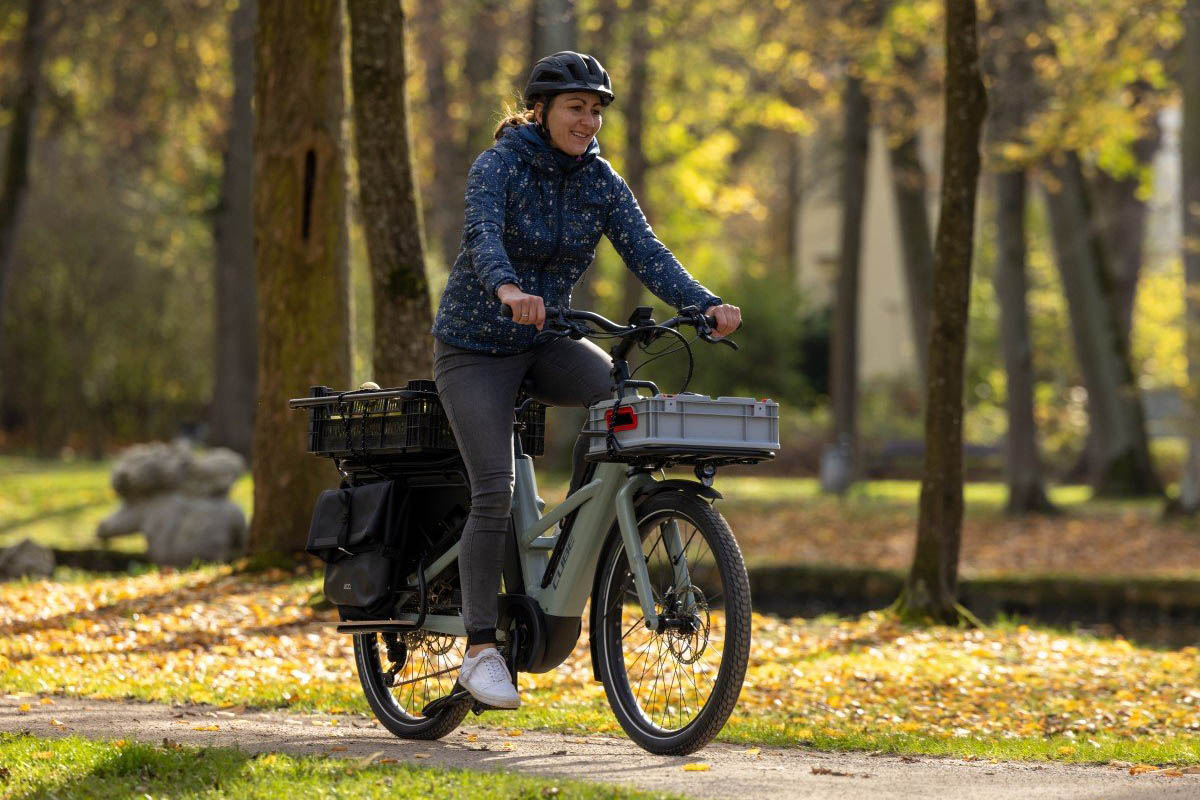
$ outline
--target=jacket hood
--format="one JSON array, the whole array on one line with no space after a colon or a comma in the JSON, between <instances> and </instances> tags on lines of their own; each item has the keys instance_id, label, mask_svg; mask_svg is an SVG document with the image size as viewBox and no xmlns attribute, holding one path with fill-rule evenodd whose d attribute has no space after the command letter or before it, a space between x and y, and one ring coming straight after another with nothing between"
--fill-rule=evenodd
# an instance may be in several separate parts
<instances>
[{"instance_id":1,"label":"jacket hood","mask_svg":"<svg viewBox=\"0 0 1200 800\"><path fill-rule=\"evenodd\" d=\"M500 149L512 152L537 169L555 174L571 174L595 160L600 151L597 139L593 137L583 154L576 158L554 148L543 139L532 123L515 127L506 127L495 146Z\"/></svg>"}]
</instances>

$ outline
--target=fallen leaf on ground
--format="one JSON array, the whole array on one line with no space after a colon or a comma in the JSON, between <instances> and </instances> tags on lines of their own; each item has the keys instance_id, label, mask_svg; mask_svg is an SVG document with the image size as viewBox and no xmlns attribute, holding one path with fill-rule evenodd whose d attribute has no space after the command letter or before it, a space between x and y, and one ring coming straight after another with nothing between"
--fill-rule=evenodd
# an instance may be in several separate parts
<instances>
[{"instance_id":1,"label":"fallen leaf on ground","mask_svg":"<svg viewBox=\"0 0 1200 800\"><path fill-rule=\"evenodd\" d=\"M742 752L747 755L756 756L761 754L761 748L757 747L753 747Z\"/></svg>"},{"instance_id":2,"label":"fallen leaf on ground","mask_svg":"<svg viewBox=\"0 0 1200 800\"><path fill-rule=\"evenodd\" d=\"M383 755L383 751L377 751L367 756L359 759L357 763L359 767L367 767L378 759ZM347 749L343 747L340 749L344 750Z\"/></svg>"},{"instance_id":3,"label":"fallen leaf on ground","mask_svg":"<svg viewBox=\"0 0 1200 800\"><path fill-rule=\"evenodd\" d=\"M419 759L426 759L432 757L427 753L415 753L412 757Z\"/></svg>"},{"instance_id":4,"label":"fallen leaf on ground","mask_svg":"<svg viewBox=\"0 0 1200 800\"><path fill-rule=\"evenodd\" d=\"M47 697L42 698L38 701L40 705L54 705L54 699Z\"/></svg>"},{"instance_id":5,"label":"fallen leaf on ground","mask_svg":"<svg viewBox=\"0 0 1200 800\"><path fill-rule=\"evenodd\" d=\"M162 744L165 749L179 749L183 746L181 744L175 741L168 738L164 737Z\"/></svg>"},{"instance_id":6,"label":"fallen leaf on ground","mask_svg":"<svg viewBox=\"0 0 1200 800\"><path fill-rule=\"evenodd\" d=\"M505 731L505 735L512 737L515 737L523 735L523 730L517 729L512 729Z\"/></svg>"},{"instance_id":7,"label":"fallen leaf on ground","mask_svg":"<svg viewBox=\"0 0 1200 800\"><path fill-rule=\"evenodd\" d=\"M509 751L514 751L516 748L514 744L510 742L504 742L499 745L499 749Z\"/></svg>"},{"instance_id":8,"label":"fallen leaf on ground","mask_svg":"<svg viewBox=\"0 0 1200 800\"><path fill-rule=\"evenodd\" d=\"M1183 777L1183 772L1178 769L1166 769L1161 771L1161 775L1168 777Z\"/></svg>"},{"instance_id":9,"label":"fallen leaf on ground","mask_svg":"<svg viewBox=\"0 0 1200 800\"><path fill-rule=\"evenodd\" d=\"M811 770L811 774L818 775L825 775L841 777L853 777L852 773L842 772L823 767L817 767L813 766Z\"/></svg>"},{"instance_id":10,"label":"fallen leaf on ground","mask_svg":"<svg viewBox=\"0 0 1200 800\"><path fill-rule=\"evenodd\" d=\"M28 703L23 703L18 708L18 712L23 714L32 711L32 706Z\"/></svg>"},{"instance_id":11,"label":"fallen leaf on ground","mask_svg":"<svg viewBox=\"0 0 1200 800\"><path fill-rule=\"evenodd\" d=\"M711 769L711 765L706 763L690 763L684 765L682 768L683 771L694 772L699 772L708 771Z\"/></svg>"},{"instance_id":12,"label":"fallen leaf on ground","mask_svg":"<svg viewBox=\"0 0 1200 800\"><path fill-rule=\"evenodd\" d=\"M345 746L334 746L331 748L331 752L345 752L348 748Z\"/></svg>"},{"instance_id":13,"label":"fallen leaf on ground","mask_svg":"<svg viewBox=\"0 0 1200 800\"><path fill-rule=\"evenodd\" d=\"M1160 768L1156 766L1143 764L1139 764L1129 768L1129 775L1139 775L1159 771Z\"/></svg>"},{"instance_id":14,"label":"fallen leaf on ground","mask_svg":"<svg viewBox=\"0 0 1200 800\"><path fill-rule=\"evenodd\" d=\"M64 723L54 718L52 718L49 722L50 725L56 727L64 727Z\"/></svg>"},{"instance_id":15,"label":"fallen leaf on ground","mask_svg":"<svg viewBox=\"0 0 1200 800\"><path fill-rule=\"evenodd\" d=\"M1191 766L1182 769L1183 774L1200 774L1200 766Z\"/></svg>"},{"instance_id":16,"label":"fallen leaf on ground","mask_svg":"<svg viewBox=\"0 0 1200 800\"><path fill-rule=\"evenodd\" d=\"M193 726L193 730L202 731L216 731L220 730L219 726L215 724L211 724L209 725L201 725Z\"/></svg>"},{"instance_id":17,"label":"fallen leaf on ground","mask_svg":"<svg viewBox=\"0 0 1200 800\"><path fill-rule=\"evenodd\" d=\"M393 764L398 763L398 759L389 757L387 758L380 758L377 763L382 764Z\"/></svg>"},{"instance_id":18,"label":"fallen leaf on ground","mask_svg":"<svg viewBox=\"0 0 1200 800\"><path fill-rule=\"evenodd\" d=\"M467 734L465 741L470 742L475 742L478 740L478 736L475 734Z\"/></svg>"}]
</instances>

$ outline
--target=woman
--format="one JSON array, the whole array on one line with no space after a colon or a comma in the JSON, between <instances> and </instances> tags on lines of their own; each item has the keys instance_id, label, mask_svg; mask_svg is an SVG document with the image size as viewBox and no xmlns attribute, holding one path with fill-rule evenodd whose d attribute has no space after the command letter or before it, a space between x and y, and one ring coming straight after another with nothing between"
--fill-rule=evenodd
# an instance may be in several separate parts
<instances>
[{"instance_id":1,"label":"woman","mask_svg":"<svg viewBox=\"0 0 1200 800\"><path fill-rule=\"evenodd\" d=\"M481 702L499 708L518 708L520 700L496 643L497 599L514 483L512 428L514 401L524 378L532 378L534 397L554 405L589 405L610 396L610 358L588 340L561 339L534 346L534 337L545 321L545 305L569 306L572 287L593 259L601 234L608 237L627 265L656 296L678 308L695 305L717 318L717 335L727 335L740 325L740 310L724 303L692 278L652 232L626 183L599 154L595 136L602 124L602 108L614 99L609 75L593 57L565 50L537 61L524 92L525 112L508 116L497 129L495 145L477 158L468 175L464 235L434 322L434 377L471 482L472 506L462 535L459 565L468 648L458 682ZM512 307L512 321L500 317L501 304Z\"/></svg>"}]
</instances>

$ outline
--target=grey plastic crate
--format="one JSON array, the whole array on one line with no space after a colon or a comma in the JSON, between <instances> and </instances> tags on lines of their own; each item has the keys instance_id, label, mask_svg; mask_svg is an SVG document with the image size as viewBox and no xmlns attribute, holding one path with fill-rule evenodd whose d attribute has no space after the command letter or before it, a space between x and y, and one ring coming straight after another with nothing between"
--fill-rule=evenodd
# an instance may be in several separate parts
<instances>
[{"instance_id":1,"label":"grey plastic crate","mask_svg":"<svg viewBox=\"0 0 1200 800\"><path fill-rule=\"evenodd\" d=\"M649 397L625 398L620 405L615 433L622 456L654 455L671 452L690 453L698 455L723 454L769 457L779 448L778 404L771 400L735 397L716 397L687 393L679 395L660 395ZM586 430L595 433L605 433L608 428L608 416L616 402L609 399L590 407ZM608 453L605 436L594 436L589 447L588 457L595 459Z\"/></svg>"}]
</instances>

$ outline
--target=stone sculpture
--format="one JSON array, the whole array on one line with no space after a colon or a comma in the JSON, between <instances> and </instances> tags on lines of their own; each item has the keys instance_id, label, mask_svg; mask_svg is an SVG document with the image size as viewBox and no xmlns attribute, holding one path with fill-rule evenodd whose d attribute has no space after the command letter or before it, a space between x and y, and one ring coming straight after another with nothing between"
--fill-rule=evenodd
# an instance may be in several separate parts
<instances>
[{"instance_id":1,"label":"stone sculpture","mask_svg":"<svg viewBox=\"0 0 1200 800\"><path fill-rule=\"evenodd\" d=\"M197 560L227 562L244 552L248 530L244 514L227 496L233 484L246 470L245 460L234 451L222 447L195 453L186 442L135 445L121 454L114 468L111 480L114 489L123 501L122 507L99 524L97 535L101 540L141 531L147 539L147 559L155 564L185 566Z\"/></svg>"}]
</instances>

